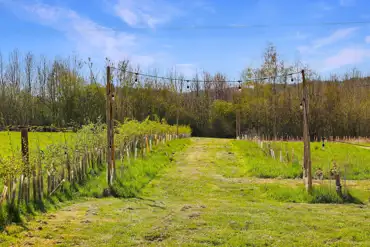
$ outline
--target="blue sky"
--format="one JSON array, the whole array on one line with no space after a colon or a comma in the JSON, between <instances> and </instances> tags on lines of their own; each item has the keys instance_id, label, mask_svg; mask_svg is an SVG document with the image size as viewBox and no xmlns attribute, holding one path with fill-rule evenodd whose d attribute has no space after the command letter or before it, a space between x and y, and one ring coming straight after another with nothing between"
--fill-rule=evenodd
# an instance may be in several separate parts
<instances>
[{"instance_id":1,"label":"blue sky","mask_svg":"<svg viewBox=\"0 0 370 247\"><path fill-rule=\"evenodd\" d=\"M78 54L83 58L92 57L96 65L103 66L106 56L113 61L129 59L135 64L139 64L144 71L155 68L161 73L172 67L190 77L196 70L206 70L212 73L221 72L231 78L237 78L243 69L250 66L255 67L260 64L264 48L270 42L276 45L282 59L290 63L300 59L311 67L324 75L333 72L344 72L355 66L365 72L369 71L370 59L370 24L327 26L280 26L279 24L288 24L358 21L370 21L370 0L249 0L196 0L192 1L180 0L0 0L0 50L4 55L15 48L24 53L30 51L37 55L44 55L50 57ZM190 28L188 27L223 26L229 25L270 25L262 28L232 28L226 29L208 28Z\"/></svg>"}]
</instances>

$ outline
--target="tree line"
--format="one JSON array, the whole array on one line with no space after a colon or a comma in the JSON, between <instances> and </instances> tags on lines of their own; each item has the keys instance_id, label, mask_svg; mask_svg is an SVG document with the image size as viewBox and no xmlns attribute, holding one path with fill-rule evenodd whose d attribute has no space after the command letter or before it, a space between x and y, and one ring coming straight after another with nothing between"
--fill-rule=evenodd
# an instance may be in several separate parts
<instances>
[{"instance_id":1,"label":"tree line","mask_svg":"<svg viewBox=\"0 0 370 247\"><path fill-rule=\"evenodd\" d=\"M290 74L304 69L309 89L310 104L309 108L311 136L370 136L370 78L363 76L361 72L355 69L343 75L332 75L328 78L323 78L307 66L299 62L289 64L281 59L275 45L269 44L263 54L263 61L258 68L246 68L241 76L241 83L229 83L226 75L221 73L211 74L207 72L199 73L189 80L175 71L169 71L164 79L141 76L131 72L143 72L139 67L134 67L126 60L113 64L107 59L105 63L113 68L111 76L115 94L114 106L115 110L114 119L122 123L126 119L145 120L149 115L150 119L166 119L169 124L190 124L194 136L233 137L237 134L243 134L264 136L269 138L294 137L302 137L302 112L300 108L302 97L302 78L300 73ZM76 56L51 59L29 53L22 55L17 49L7 55L0 54L0 125L4 127L12 125L74 127L105 119L106 93L105 88L106 76L104 68L98 70L91 59L83 60ZM148 74L157 75L157 71L149 71Z\"/></svg>"}]
</instances>

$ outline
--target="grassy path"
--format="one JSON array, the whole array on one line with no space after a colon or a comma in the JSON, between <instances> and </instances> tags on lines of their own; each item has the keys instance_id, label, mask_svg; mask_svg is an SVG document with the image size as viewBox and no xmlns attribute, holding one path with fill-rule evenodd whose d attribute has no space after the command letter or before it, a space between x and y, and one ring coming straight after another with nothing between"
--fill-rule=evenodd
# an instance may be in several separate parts
<instances>
[{"instance_id":1,"label":"grassy path","mask_svg":"<svg viewBox=\"0 0 370 247\"><path fill-rule=\"evenodd\" d=\"M237 161L230 148L230 140L210 139L193 139L193 143L186 151L175 156L176 165L161 172L142 192L141 198L129 199L118 199L114 198L90 200L68 206L56 212L40 217L26 225L29 230L22 230L16 227L8 229L13 233L9 236L3 236L3 246L25 246L183 246L328 246L370 246L370 211L368 205L324 205L287 203L265 200L255 193L255 185L261 182L254 179L240 179L226 178L221 175L224 164L231 165Z\"/></svg>"}]
</instances>

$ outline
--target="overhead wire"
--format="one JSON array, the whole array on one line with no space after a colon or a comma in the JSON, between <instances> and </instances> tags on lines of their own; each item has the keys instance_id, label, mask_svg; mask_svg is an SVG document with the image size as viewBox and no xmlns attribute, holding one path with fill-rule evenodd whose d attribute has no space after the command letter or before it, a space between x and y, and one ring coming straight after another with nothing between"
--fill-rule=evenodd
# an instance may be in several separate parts
<instances>
[{"instance_id":1,"label":"overhead wire","mask_svg":"<svg viewBox=\"0 0 370 247\"><path fill-rule=\"evenodd\" d=\"M180 26L154 27L156 28L146 26L136 27L131 29L144 30L192 30L192 29L196 30L200 30L233 29L244 29L267 28L290 27L307 27L314 26L312 27L323 26L334 26L357 25L363 25L370 24L370 21L335 21L331 22L327 22L305 23L295 23L261 24L242 24L208 25L194 25ZM95 27L90 30L114 31L127 31L127 28L106 27L100 26Z\"/></svg>"},{"instance_id":2,"label":"overhead wire","mask_svg":"<svg viewBox=\"0 0 370 247\"><path fill-rule=\"evenodd\" d=\"M138 76L140 76L148 78L159 79L171 81L184 81L188 83L192 82L196 82L203 81L205 80L194 79L189 79L169 77L154 75L148 74L132 71L126 70L125 73L131 74L136 76L135 79L136 83L137 82L138 78ZM299 74L302 72L300 71L296 71L298 72L284 73L279 75L263 77L248 78L245 80L223 80L223 82L228 83L239 83L239 84L243 82L260 81L271 79L291 76L293 82L294 80L293 75ZM214 80L206 80L206 81L210 82L214 82ZM112 68L117 70L118 69L114 67L110 67Z\"/></svg>"}]
</instances>

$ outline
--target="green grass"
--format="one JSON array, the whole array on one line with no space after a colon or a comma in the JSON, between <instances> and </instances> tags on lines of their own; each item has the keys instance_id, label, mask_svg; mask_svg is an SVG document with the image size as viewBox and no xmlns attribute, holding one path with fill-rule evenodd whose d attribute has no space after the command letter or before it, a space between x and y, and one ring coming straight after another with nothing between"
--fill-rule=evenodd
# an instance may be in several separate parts
<instances>
[{"instance_id":1,"label":"green grass","mask_svg":"<svg viewBox=\"0 0 370 247\"><path fill-rule=\"evenodd\" d=\"M31 155L36 151L38 146L43 150L49 145L55 143L64 143L66 138L67 141L73 137L74 133L70 132L64 132L66 133L58 132L29 132L29 148ZM21 132L14 132L0 131L0 155L5 156L11 155L13 152L20 154L21 150Z\"/></svg>"},{"instance_id":2,"label":"green grass","mask_svg":"<svg viewBox=\"0 0 370 247\"><path fill-rule=\"evenodd\" d=\"M89 175L82 184L73 184L65 183L61 189L56 194L49 198L45 198L43 202L36 203L32 202L27 206L24 204L20 206L19 210L11 208L5 203L0 207L0 227L10 224L11 222L22 223L41 212L52 211L60 207L62 203L66 203L90 197L103 198L103 190L108 187L107 184L106 171L105 167L98 167L97 169L89 171ZM190 143L190 139L177 139L169 142L165 144L161 144L154 146L152 151L144 159L140 158L131 161L129 165L126 159L123 164L125 168L122 170L118 169L121 165L119 160L116 161L117 167L117 179L114 185L114 195L118 197L132 197L138 194L142 188L152 180L161 169L170 165L173 160L173 155L182 150Z\"/></svg>"},{"instance_id":3,"label":"green grass","mask_svg":"<svg viewBox=\"0 0 370 247\"><path fill-rule=\"evenodd\" d=\"M246 176L253 176L263 178L300 178L302 175L302 169L300 164L298 160L295 160L291 163L282 163L277 159L273 159L264 153L262 149L254 142L242 141L232 141L232 146L231 151L235 153L238 159L237 166L232 169L236 169L235 173L225 174L226 175L243 177Z\"/></svg>"},{"instance_id":4,"label":"green grass","mask_svg":"<svg viewBox=\"0 0 370 247\"><path fill-rule=\"evenodd\" d=\"M164 144L159 144L158 146L154 146L152 151L144 158L139 158L136 160L130 158L130 163L126 158L123 164L118 160L116 160L116 179L113 185L113 194L118 197L128 198L137 196L140 192L158 173L162 169L171 165L173 161L173 156L177 153L185 149L190 143L190 139L177 139ZM79 196L88 197L95 197L100 198L104 189L107 188L106 168L96 171L97 175L92 175L90 179L83 185L79 186L78 191Z\"/></svg>"},{"instance_id":5,"label":"green grass","mask_svg":"<svg viewBox=\"0 0 370 247\"><path fill-rule=\"evenodd\" d=\"M259 179L242 175L237 169L246 165L239 163L242 158L234 150L234 144L231 140L201 139L192 138L192 144L183 152L176 152L173 157L174 162L158 172L155 178L148 183L135 198L109 198L90 200L68 206L51 214L40 216L34 221L28 223L22 228L15 225L9 226L6 230L10 234L0 234L4 246L14 245L19 246L30 245L41 246L217 246L370 246L369 204L316 204L317 201L335 202L336 194L326 186L313 185L315 189L311 199L303 192L302 180ZM356 192L370 188L370 183L363 181L356 181ZM348 188L351 193L355 190Z\"/></svg>"},{"instance_id":6,"label":"green grass","mask_svg":"<svg viewBox=\"0 0 370 247\"><path fill-rule=\"evenodd\" d=\"M340 197L336 192L334 186L322 185L315 185L311 194L307 193L303 185L303 184L292 186L283 185L277 184L264 184L258 186L258 191L254 192L261 198L268 200L270 199L282 202L305 203L330 203L334 204L351 203L362 204L362 201L366 201L366 196L362 196L360 199L353 196L353 188L350 193L348 190L343 192L344 196ZM356 194L359 195L358 191Z\"/></svg>"},{"instance_id":7,"label":"green grass","mask_svg":"<svg viewBox=\"0 0 370 247\"><path fill-rule=\"evenodd\" d=\"M301 177L302 171L303 143L299 142L272 142L270 146L274 149L276 158L275 160L264 153L257 143L245 141L233 141L233 150L239 154L242 166L239 173L264 178L294 178ZM325 148L321 149L321 143L311 143L311 154L313 174L320 168L323 172L325 178L329 178L329 172L335 162L341 173L341 177L351 180L370 179L370 150L359 147L354 145L341 143L326 143ZM291 156L294 149L294 157L293 161L287 162L287 154ZM284 162L280 162L280 149L282 151ZM263 144L267 147L267 143Z\"/></svg>"},{"instance_id":8,"label":"green grass","mask_svg":"<svg viewBox=\"0 0 370 247\"><path fill-rule=\"evenodd\" d=\"M348 141L348 143L355 144L355 145L359 145L363 146L370 147L370 142L362 141Z\"/></svg>"},{"instance_id":9,"label":"green grass","mask_svg":"<svg viewBox=\"0 0 370 247\"><path fill-rule=\"evenodd\" d=\"M190 144L190 139L181 139L177 140L174 140L169 143L155 147L152 152L147 159L139 159L135 161L127 162L127 159L125 164L118 164L119 169L118 174L118 178L115 182L114 186L114 191L117 196L122 197L134 197L138 195L144 186L146 186L157 174L160 170L170 165L174 160L174 155L178 152L183 151L186 146Z\"/></svg>"}]
</instances>

